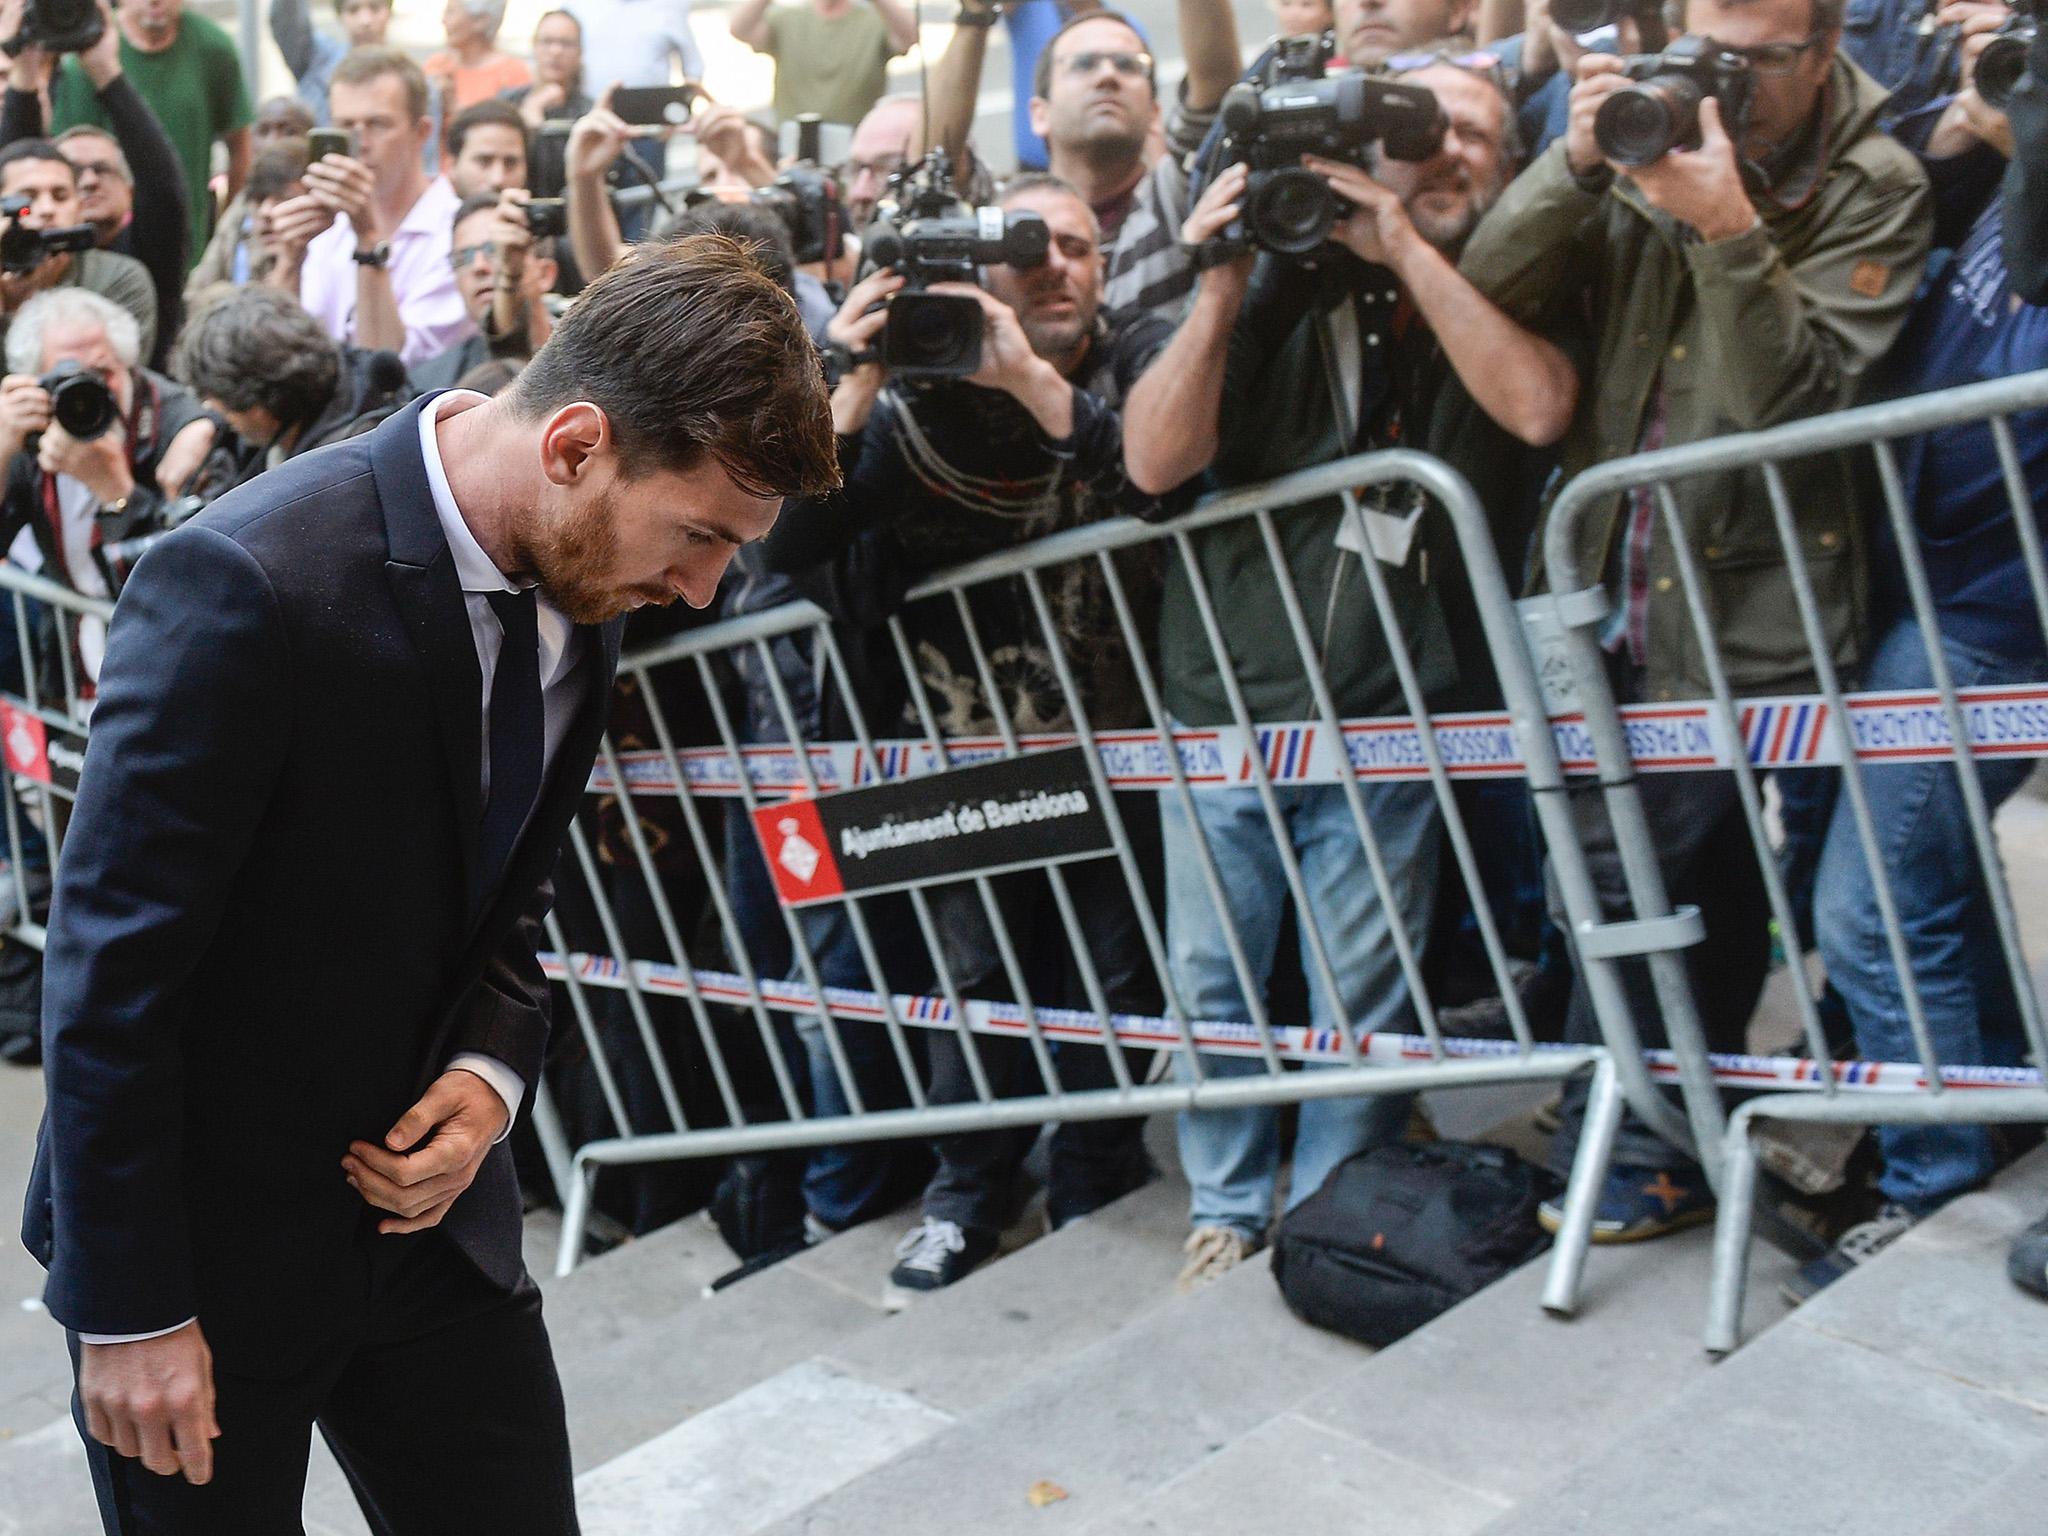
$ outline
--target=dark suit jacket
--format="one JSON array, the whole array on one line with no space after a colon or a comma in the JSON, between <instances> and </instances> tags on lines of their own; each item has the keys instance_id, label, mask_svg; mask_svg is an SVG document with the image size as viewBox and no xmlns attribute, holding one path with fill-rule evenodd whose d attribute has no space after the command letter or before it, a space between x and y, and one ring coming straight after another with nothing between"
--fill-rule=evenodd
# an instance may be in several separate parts
<instances>
[{"instance_id":1,"label":"dark suit jacket","mask_svg":"<svg viewBox=\"0 0 2048 1536\"><path fill-rule=\"evenodd\" d=\"M338 1163L352 1137L377 1141L458 1050L490 1052L537 1084L546 1030L545 989L535 956L553 858L587 780L617 659L619 624L583 631L584 699L503 883L477 923L465 898L480 825L480 674L464 602L424 475L415 403L367 435L291 461L231 493L142 558L117 607L78 798L58 870L44 980L49 1107L28 1200L23 1238L50 1269L46 1304L65 1326L84 1332L146 1332L198 1316L219 1359L244 1374L292 1374L363 1305L374 1246L376 1214L346 1185ZM508 1289L520 1278L520 1205L508 1147L497 1147L442 1227L490 1280Z\"/></svg>"}]
</instances>

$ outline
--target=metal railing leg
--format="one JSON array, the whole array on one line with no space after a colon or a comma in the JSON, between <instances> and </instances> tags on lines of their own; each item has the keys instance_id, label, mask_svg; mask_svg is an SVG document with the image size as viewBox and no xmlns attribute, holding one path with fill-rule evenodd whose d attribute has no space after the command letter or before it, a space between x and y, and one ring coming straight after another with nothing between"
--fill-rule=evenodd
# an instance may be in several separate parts
<instances>
[{"instance_id":1,"label":"metal railing leg","mask_svg":"<svg viewBox=\"0 0 2048 1536\"><path fill-rule=\"evenodd\" d=\"M532 1123L547 1165L558 1203L566 1209L569 1190L573 1177L573 1152L544 1077L535 1087L532 1110Z\"/></svg>"},{"instance_id":2,"label":"metal railing leg","mask_svg":"<svg viewBox=\"0 0 2048 1536\"><path fill-rule=\"evenodd\" d=\"M1541 1305L1552 1316L1567 1318L1575 1315L1594 1222L1624 1104L1619 1077L1611 1057L1603 1052L1594 1068L1582 1127L1565 1193L1560 1229L1556 1236Z\"/></svg>"},{"instance_id":3,"label":"metal railing leg","mask_svg":"<svg viewBox=\"0 0 2048 1536\"><path fill-rule=\"evenodd\" d=\"M1759 1178L1759 1162L1750 1130L1750 1117L1738 1111L1730 1120L1724 1143L1723 1176L1714 1236L1713 1261L1704 1349L1712 1356L1724 1356L1739 1347L1756 1195Z\"/></svg>"},{"instance_id":4,"label":"metal railing leg","mask_svg":"<svg viewBox=\"0 0 2048 1536\"><path fill-rule=\"evenodd\" d=\"M556 1278L567 1276L576 1268L581 1256L594 1198L594 1191L598 1166L579 1157L574 1163L563 1209L562 1226L554 1273Z\"/></svg>"}]
</instances>

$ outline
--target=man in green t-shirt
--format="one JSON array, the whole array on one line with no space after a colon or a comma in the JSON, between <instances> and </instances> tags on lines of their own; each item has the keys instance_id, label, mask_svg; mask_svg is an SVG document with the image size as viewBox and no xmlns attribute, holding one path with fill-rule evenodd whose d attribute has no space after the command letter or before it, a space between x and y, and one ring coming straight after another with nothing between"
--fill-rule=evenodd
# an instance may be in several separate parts
<instances>
[{"instance_id":1,"label":"man in green t-shirt","mask_svg":"<svg viewBox=\"0 0 2048 1536\"><path fill-rule=\"evenodd\" d=\"M232 200L246 179L251 153L249 126L253 116L235 45L220 27L201 16L183 14L183 0L126 0L115 15L122 34L119 52L122 72L161 122L177 151L190 191L190 248L194 260L206 249L215 207L205 192L210 179L212 146L218 139L227 149L228 197ZM67 58L52 85L53 132L81 124L109 128L111 123L76 58Z\"/></svg>"},{"instance_id":2,"label":"man in green t-shirt","mask_svg":"<svg viewBox=\"0 0 2048 1536\"><path fill-rule=\"evenodd\" d=\"M796 4L772 5L772 0L743 0L729 20L731 36L776 60L773 111L784 122L804 113L817 113L824 121L855 125L884 93L886 62L916 44L918 31L914 12L900 0L809 0Z\"/></svg>"}]
</instances>

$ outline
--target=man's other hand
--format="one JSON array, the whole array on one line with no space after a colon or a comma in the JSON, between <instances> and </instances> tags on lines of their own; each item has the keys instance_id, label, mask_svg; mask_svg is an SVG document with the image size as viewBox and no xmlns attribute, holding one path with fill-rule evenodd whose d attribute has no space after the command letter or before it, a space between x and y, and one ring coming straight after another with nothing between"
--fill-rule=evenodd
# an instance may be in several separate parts
<instances>
[{"instance_id":1,"label":"man's other hand","mask_svg":"<svg viewBox=\"0 0 2048 1536\"><path fill-rule=\"evenodd\" d=\"M1700 146L1694 150L1674 150L1649 165L1631 168L1615 167L1630 177L1647 202L1693 228L1703 241L1715 242L1747 233L1759 220L1743 182L1734 146L1723 125L1719 100L1709 97L1699 104Z\"/></svg>"},{"instance_id":2,"label":"man's other hand","mask_svg":"<svg viewBox=\"0 0 2048 1536\"><path fill-rule=\"evenodd\" d=\"M80 1343L78 1389L90 1435L120 1455L139 1459L151 1472L166 1476L182 1474L191 1485L207 1484L213 1472L212 1441L220 1432L215 1416L215 1390L210 1350L196 1320L166 1335L117 1345Z\"/></svg>"},{"instance_id":3,"label":"man's other hand","mask_svg":"<svg viewBox=\"0 0 2048 1536\"><path fill-rule=\"evenodd\" d=\"M504 1100L483 1078L459 1067L443 1073L387 1133L382 1147L358 1139L341 1162L349 1183L374 1207L394 1214L377 1226L380 1233L409 1233L436 1226L473 1181L487 1153L506 1128L508 1113Z\"/></svg>"}]
</instances>

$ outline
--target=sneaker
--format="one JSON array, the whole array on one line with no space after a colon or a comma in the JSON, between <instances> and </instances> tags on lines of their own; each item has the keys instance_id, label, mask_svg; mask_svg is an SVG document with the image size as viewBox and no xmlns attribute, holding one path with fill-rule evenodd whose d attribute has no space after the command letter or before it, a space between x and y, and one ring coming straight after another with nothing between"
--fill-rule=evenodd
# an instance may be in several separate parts
<instances>
[{"instance_id":1,"label":"sneaker","mask_svg":"<svg viewBox=\"0 0 2048 1536\"><path fill-rule=\"evenodd\" d=\"M1176 1281L1176 1293L1188 1294L1207 1286L1241 1264L1257 1250L1258 1245L1235 1228L1204 1226L1193 1230L1184 1245L1186 1262Z\"/></svg>"},{"instance_id":2,"label":"sneaker","mask_svg":"<svg viewBox=\"0 0 2048 1536\"><path fill-rule=\"evenodd\" d=\"M1873 1218L1846 1229L1831 1251L1806 1263L1781 1285L1780 1293L1791 1306L1798 1306L1863 1263L1875 1257L1917 1223L1920 1218L1899 1202L1885 1202Z\"/></svg>"},{"instance_id":3,"label":"sneaker","mask_svg":"<svg viewBox=\"0 0 2048 1536\"><path fill-rule=\"evenodd\" d=\"M2048 1301L2048 1214L2044 1216L2014 1240L2008 1256L2008 1273L2014 1284L2036 1296Z\"/></svg>"},{"instance_id":4,"label":"sneaker","mask_svg":"<svg viewBox=\"0 0 2048 1536\"><path fill-rule=\"evenodd\" d=\"M1714 1202L1701 1174L1692 1171L1682 1183L1672 1170L1617 1166L1610 1168L1598 1202L1590 1240L1596 1244L1619 1244L1648 1240L1707 1222L1713 1218ZM1562 1227L1563 1195L1542 1202L1538 1214L1539 1225L1554 1236Z\"/></svg>"},{"instance_id":5,"label":"sneaker","mask_svg":"<svg viewBox=\"0 0 2048 1536\"><path fill-rule=\"evenodd\" d=\"M910 1231L895 1249L897 1262L890 1274L887 1298L892 1310L899 1310L916 1296L954 1284L997 1252L998 1234L964 1228L954 1222L928 1217Z\"/></svg>"}]
</instances>

